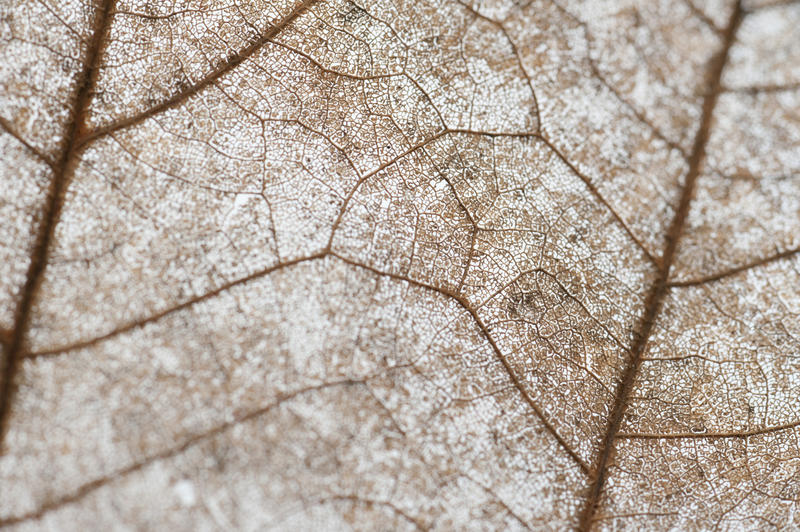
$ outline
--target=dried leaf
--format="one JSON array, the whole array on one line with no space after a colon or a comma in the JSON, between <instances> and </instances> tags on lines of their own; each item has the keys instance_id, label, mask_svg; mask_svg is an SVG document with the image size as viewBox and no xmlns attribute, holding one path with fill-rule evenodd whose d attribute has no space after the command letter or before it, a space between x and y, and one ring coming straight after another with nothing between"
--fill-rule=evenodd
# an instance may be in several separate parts
<instances>
[{"instance_id":1,"label":"dried leaf","mask_svg":"<svg viewBox=\"0 0 800 532\"><path fill-rule=\"evenodd\" d=\"M19 528L94 529L748 529L800 527L800 93L800 4L790 0L574 1L249 0L5 0L0 7L0 144L2 151L0 326L3 356L0 402L0 525Z\"/></svg>"}]
</instances>

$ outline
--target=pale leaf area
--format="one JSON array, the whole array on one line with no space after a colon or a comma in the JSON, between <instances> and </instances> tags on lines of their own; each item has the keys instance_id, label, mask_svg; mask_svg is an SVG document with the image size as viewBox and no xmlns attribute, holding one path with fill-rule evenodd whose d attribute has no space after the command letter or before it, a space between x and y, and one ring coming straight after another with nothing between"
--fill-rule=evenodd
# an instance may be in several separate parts
<instances>
[{"instance_id":1,"label":"pale leaf area","mask_svg":"<svg viewBox=\"0 0 800 532\"><path fill-rule=\"evenodd\" d=\"M800 528L800 6L792 0L602 0L424 0L171 0L8 0L0 3L0 344L0 527L18 530L740 530Z\"/></svg>"}]
</instances>

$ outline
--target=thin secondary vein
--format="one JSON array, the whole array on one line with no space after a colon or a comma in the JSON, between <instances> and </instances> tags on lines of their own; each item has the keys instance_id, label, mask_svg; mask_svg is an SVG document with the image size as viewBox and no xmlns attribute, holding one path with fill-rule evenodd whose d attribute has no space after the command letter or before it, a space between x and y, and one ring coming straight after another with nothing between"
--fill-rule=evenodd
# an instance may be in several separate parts
<instances>
[{"instance_id":1,"label":"thin secondary vein","mask_svg":"<svg viewBox=\"0 0 800 532\"><path fill-rule=\"evenodd\" d=\"M723 89L723 92L739 93L744 93L754 95L762 93L787 92L800 89L800 82L783 85L778 84L770 85L762 85L739 87L727 87Z\"/></svg>"},{"instance_id":2,"label":"thin secondary vein","mask_svg":"<svg viewBox=\"0 0 800 532\"><path fill-rule=\"evenodd\" d=\"M734 275L743 272L778 261L783 259L788 258L800 253L800 247L789 249L776 254L753 261L740 266L725 270L710 276L698 279L692 279L685 281L675 281L668 283L668 287L686 287L702 285L723 279Z\"/></svg>"},{"instance_id":3,"label":"thin secondary vein","mask_svg":"<svg viewBox=\"0 0 800 532\"><path fill-rule=\"evenodd\" d=\"M102 335L87 340L64 346L22 355L27 359L55 356L79 349L87 348L106 340L110 339L119 335L158 321L172 314L188 308L226 292L237 286L246 284L280 270L306 262L323 258L328 255L327 251L283 262L226 283L214 289L197 296L190 298L183 302L141 319L123 325Z\"/></svg>"},{"instance_id":4,"label":"thin secondary vein","mask_svg":"<svg viewBox=\"0 0 800 532\"><path fill-rule=\"evenodd\" d=\"M141 470L150 465L179 455L191 448L246 422L254 420L268 413L286 402L308 393L333 387L363 385L365 381L356 379L343 379L305 387L283 395L264 407L251 411L232 420L216 426L207 431L188 438L182 444L147 457L107 476L102 477L81 486L71 493L44 504L34 511L21 515L0 520L0 528L39 518L68 504L76 502L112 482Z\"/></svg>"},{"instance_id":5,"label":"thin secondary vein","mask_svg":"<svg viewBox=\"0 0 800 532\"><path fill-rule=\"evenodd\" d=\"M55 165L51 159L27 141L14 127L9 121L2 117L0 117L0 128L13 137L31 153L52 169L55 169Z\"/></svg>"},{"instance_id":6,"label":"thin secondary vein","mask_svg":"<svg viewBox=\"0 0 800 532\"><path fill-rule=\"evenodd\" d=\"M794 429L800 427L800 421L793 422L775 426L736 432L737 431L718 432L714 433L706 432L696 432L666 433L662 434L656 433L618 433L616 438L635 439L722 439L745 438L762 435Z\"/></svg>"}]
</instances>

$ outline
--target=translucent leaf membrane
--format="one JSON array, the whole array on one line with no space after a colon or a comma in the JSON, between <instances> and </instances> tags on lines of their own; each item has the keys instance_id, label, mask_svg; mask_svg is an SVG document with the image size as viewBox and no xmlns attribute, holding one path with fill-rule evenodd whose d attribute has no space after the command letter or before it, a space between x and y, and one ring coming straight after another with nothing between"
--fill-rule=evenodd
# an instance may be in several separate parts
<instances>
[{"instance_id":1,"label":"translucent leaf membrane","mask_svg":"<svg viewBox=\"0 0 800 532\"><path fill-rule=\"evenodd\" d=\"M651 254L657 257L662 252L667 227L674 214L687 166L686 160L699 120L708 60L721 44L721 37L682 2L644 3L594 2L590 5L553 2L546 0L517 6L509 3L480 3L475 7L505 27L536 90L544 134L592 184Z\"/></svg>"},{"instance_id":2,"label":"translucent leaf membrane","mask_svg":"<svg viewBox=\"0 0 800 532\"><path fill-rule=\"evenodd\" d=\"M725 76L726 86L735 89L776 88L800 84L800 53L796 44L800 36L800 5L794 2L776 2L772 5L767 4L751 14L743 21L738 45L731 50L730 64Z\"/></svg>"},{"instance_id":3,"label":"translucent leaf membrane","mask_svg":"<svg viewBox=\"0 0 800 532\"><path fill-rule=\"evenodd\" d=\"M0 524L20 529L159 528L194 530L263 529L745 529L797 527L799 278L798 133L798 4L782 1L433 2L312 0L279 2L133 2L121 0L85 3L6 2L0 9L0 151L0 345L0 483Z\"/></svg>"},{"instance_id":4,"label":"translucent leaf membrane","mask_svg":"<svg viewBox=\"0 0 800 532\"><path fill-rule=\"evenodd\" d=\"M24 284L31 254L35 239L31 231L38 226L38 216L46 196L48 182L52 177L51 169L28 148L10 133L0 131L0 145L4 158L0 165L0 177L7 186L0 198L0 216L5 221L0 228L0 263L4 264L0 281L0 327L6 331L12 331L14 324L14 316L21 289Z\"/></svg>"},{"instance_id":5,"label":"translucent leaf membrane","mask_svg":"<svg viewBox=\"0 0 800 532\"><path fill-rule=\"evenodd\" d=\"M63 145L67 125L71 117L71 103L85 58L87 44L91 37L91 25L96 3L86 0L42 1L9 0L0 5L0 52L4 58L0 66L0 106L4 122L21 138L52 161L56 160Z\"/></svg>"}]
</instances>

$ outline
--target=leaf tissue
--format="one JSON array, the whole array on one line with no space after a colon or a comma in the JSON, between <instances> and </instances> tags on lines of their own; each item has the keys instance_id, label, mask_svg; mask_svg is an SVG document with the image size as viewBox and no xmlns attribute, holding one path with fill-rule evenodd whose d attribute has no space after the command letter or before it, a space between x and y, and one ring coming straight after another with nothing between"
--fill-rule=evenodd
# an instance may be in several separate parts
<instances>
[{"instance_id":1,"label":"leaf tissue","mask_svg":"<svg viewBox=\"0 0 800 532\"><path fill-rule=\"evenodd\" d=\"M800 528L800 1L785 0L1 0L0 5L0 456L0 527L12 530L751 530Z\"/></svg>"}]
</instances>

